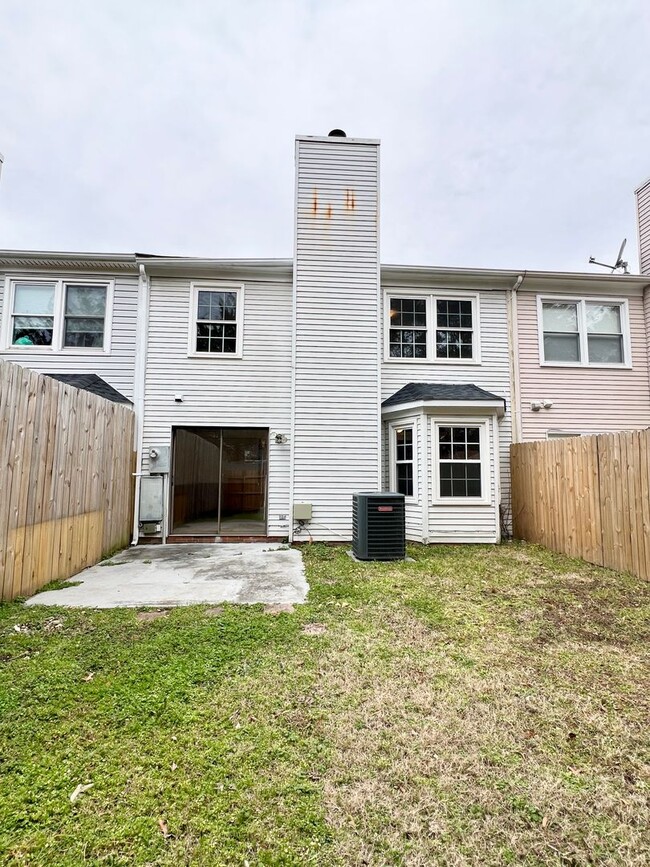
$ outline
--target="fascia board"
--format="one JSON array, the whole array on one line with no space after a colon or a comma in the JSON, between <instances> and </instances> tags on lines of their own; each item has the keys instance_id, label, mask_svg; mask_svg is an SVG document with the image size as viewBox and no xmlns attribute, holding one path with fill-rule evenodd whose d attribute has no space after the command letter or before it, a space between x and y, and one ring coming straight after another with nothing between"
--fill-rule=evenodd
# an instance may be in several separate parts
<instances>
[{"instance_id":1,"label":"fascia board","mask_svg":"<svg viewBox=\"0 0 650 867\"><path fill-rule=\"evenodd\" d=\"M478 412L484 411L488 414L496 413L499 418L505 414L505 400L493 401L482 400L472 401L446 401L422 400L402 403L382 408L382 415L384 419L395 417L404 413L415 412L424 412L432 410L444 410L449 411L456 410Z\"/></svg>"},{"instance_id":2,"label":"fascia board","mask_svg":"<svg viewBox=\"0 0 650 867\"><path fill-rule=\"evenodd\" d=\"M312 136L299 134L294 137L296 141L312 142L336 144L353 144L380 145L380 139L362 138L356 138L345 136Z\"/></svg>"}]
</instances>

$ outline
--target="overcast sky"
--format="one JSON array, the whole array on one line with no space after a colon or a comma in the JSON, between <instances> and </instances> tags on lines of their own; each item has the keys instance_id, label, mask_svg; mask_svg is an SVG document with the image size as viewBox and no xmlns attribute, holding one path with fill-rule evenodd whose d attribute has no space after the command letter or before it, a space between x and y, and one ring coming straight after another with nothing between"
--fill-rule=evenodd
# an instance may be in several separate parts
<instances>
[{"instance_id":1,"label":"overcast sky","mask_svg":"<svg viewBox=\"0 0 650 867\"><path fill-rule=\"evenodd\" d=\"M650 0L230 0L0 0L0 151L6 159L0 180L0 248L141 252L222 257L291 257L295 133L321 135L338 126L351 135L382 140L382 261L393 263L590 271L588 256L611 261L625 235L632 271L638 267L633 190L650 175Z\"/></svg>"}]
</instances>

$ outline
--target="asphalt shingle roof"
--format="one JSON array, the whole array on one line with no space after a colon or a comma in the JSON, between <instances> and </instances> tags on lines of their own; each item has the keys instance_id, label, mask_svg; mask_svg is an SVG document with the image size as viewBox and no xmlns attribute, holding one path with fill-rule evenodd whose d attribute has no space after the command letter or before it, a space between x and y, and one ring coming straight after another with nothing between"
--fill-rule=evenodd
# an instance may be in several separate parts
<instances>
[{"instance_id":1,"label":"asphalt shingle roof","mask_svg":"<svg viewBox=\"0 0 650 867\"><path fill-rule=\"evenodd\" d=\"M475 401L501 401L505 404L505 399L499 396L484 390L473 384L410 383L382 402L382 407L388 407L394 405L419 401L460 401L464 402Z\"/></svg>"},{"instance_id":2,"label":"asphalt shingle roof","mask_svg":"<svg viewBox=\"0 0 650 867\"><path fill-rule=\"evenodd\" d=\"M87 391L116 403L131 405L132 401L127 398L96 374L78 374L56 373L47 373L48 376L64 383Z\"/></svg>"}]
</instances>

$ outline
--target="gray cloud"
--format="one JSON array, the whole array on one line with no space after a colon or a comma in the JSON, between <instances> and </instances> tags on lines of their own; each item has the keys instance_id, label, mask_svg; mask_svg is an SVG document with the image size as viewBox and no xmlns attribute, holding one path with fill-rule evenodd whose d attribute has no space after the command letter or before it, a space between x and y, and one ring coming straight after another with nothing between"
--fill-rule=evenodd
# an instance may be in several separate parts
<instances>
[{"instance_id":1,"label":"gray cloud","mask_svg":"<svg viewBox=\"0 0 650 867\"><path fill-rule=\"evenodd\" d=\"M588 254L610 259L625 234L632 262L636 264L633 189L650 174L650 5L639 0L454 0L387 2L381 0L246 0L240 3L103 0L99 2L0 0L0 150L6 157L0 185L0 247L158 252L215 256L291 256L292 249L294 133L322 134L339 125L353 135L382 138L382 260L388 262L587 270Z\"/></svg>"}]
</instances>

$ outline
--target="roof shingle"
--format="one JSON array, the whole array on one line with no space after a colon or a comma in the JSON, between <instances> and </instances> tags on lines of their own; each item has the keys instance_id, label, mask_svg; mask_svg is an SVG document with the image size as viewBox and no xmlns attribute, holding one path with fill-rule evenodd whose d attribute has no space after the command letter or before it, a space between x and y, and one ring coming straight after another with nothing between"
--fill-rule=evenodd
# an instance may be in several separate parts
<instances>
[{"instance_id":1,"label":"roof shingle","mask_svg":"<svg viewBox=\"0 0 650 867\"><path fill-rule=\"evenodd\" d=\"M423 383L409 383L381 403L383 408L405 403L425 401L457 401L461 402L484 401L501 401L505 405L505 398L489 392L473 384Z\"/></svg>"}]
</instances>

